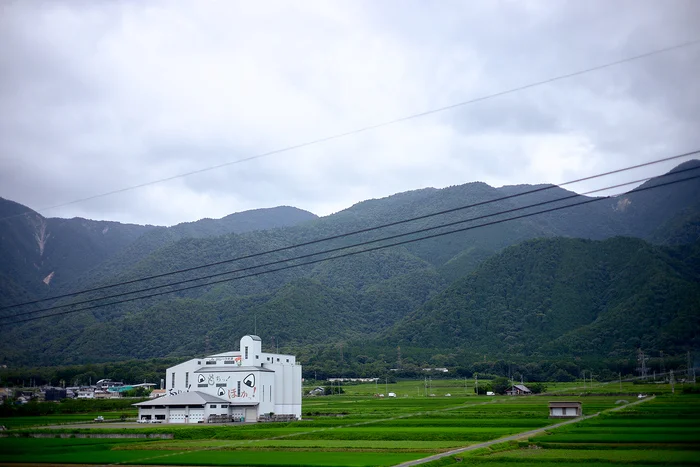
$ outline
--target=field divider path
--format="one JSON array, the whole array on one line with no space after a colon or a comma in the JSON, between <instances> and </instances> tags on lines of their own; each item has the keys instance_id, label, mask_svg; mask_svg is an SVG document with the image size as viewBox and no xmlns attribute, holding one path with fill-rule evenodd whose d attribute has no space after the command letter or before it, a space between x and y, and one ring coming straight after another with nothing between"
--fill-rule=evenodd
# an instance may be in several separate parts
<instances>
[{"instance_id":1,"label":"field divider path","mask_svg":"<svg viewBox=\"0 0 700 467\"><path fill-rule=\"evenodd\" d=\"M402 419L430 414L462 409L472 407L503 402L509 400L505 398L470 404L462 404L446 408L401 415L387 418L372 420L325 428L314 429L302 432L290 433L273 437L245 440L236 440L229 444L202 448L200 449L177 451L172 453L160 455L134 460L119 462L106 465L128 465L151 460L177 456L187 453L210 451L231 447L242 446L262 441L269 441L283 439L303 435L333 430L337 429L348 428Z\"/></svg>"},{"instance_id":2,"label":"field divider path","mask_svg":"<svg viewBox=\"0 0 700 467\"><path fill-rule=\"evenodd\" d=\"M656 397L654 395L637 401L601 411L593 414L557 423L540 428L523 432L492 440L432 455L424 458L406 462L399 464L393 467L408 467L422 464L457 454L478 449L487 447L505 442L517 440L564 426L576 423L596 417L603 413L613 412L652 400Z\"/></svg>"}]
</instances>

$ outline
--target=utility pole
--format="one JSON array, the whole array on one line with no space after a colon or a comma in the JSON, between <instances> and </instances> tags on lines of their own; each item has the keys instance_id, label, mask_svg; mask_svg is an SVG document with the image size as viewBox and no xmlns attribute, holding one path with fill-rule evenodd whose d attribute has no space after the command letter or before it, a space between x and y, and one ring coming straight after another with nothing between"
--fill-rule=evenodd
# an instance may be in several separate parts
<instances>
[{"instance_id":1,"label":"utility pole","mask_svg":"<svg viewBox=\"0 0 700 467\"><path fill-rule=\"evenodd\" d=\"M475 388L477 396L479 395L478 388L478 373L475 373Z\"/></svg>"},{"instance_id":2,"label":"utility pole","mask_svg":"<svg viewBox=\"0 0 700 467\"><path fill-rule=\"evenodd\" d=\"M388 398L388 379L389 378L385 377L385 389L386 395Z\"/></svg>"},{"instance_id":3,"label":"utility pole","mask_svg":"<svg viewBox=\"0 0 700 467\"><path fill-rule=\"evenodd\" d=\"M619 384L620 392L622 392L621 381L621 371L619 374Z\"/></svg>"},{"instance_id":4,"label":"utility pole","mask_svg":"<svg viewBox=\"0 0 700 467\"><path fill-rule=\"evenodd\" d=\"M662 376L666 374L665 365L664 352L662 351L660 351L661 365L660 372Z\"/></svg>"},{"instance_id":5,"label":"utility pole","mask_svg":"<svg viewBox=\"0 0 700 467\"><path fill-rule=\"evenodd\" d=\"M690 351L687 351L687 379L690 380L691 376L691 356ZM695 382L694 379L694 374L693 375L693 382ZM693 368L693 374L694 372L694 370Z\"/></svg>"},{"instance_id":6,"label":"utility pole","mask_svg":"<svg viewBox=\"0 0 700 467\"><path fill-rule=\"evenodd\" d=\"M673 370L670 370L670 381L672 393L675 393L674 375Z\"/></svg>"}]
</instances>

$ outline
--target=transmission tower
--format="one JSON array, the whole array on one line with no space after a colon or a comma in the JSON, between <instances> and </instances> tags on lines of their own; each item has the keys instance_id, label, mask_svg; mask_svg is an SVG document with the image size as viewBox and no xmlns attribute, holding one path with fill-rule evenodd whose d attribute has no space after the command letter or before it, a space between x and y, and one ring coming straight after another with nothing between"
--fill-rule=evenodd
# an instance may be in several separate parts
<instances>
[{"instance_id":1,"label":"transmission tower","mask_svg":"<svg viewBox=\"0 0 700 467\"><path fill-rule=\"evenodd\" d=\"M647 371L646 362L647 358L644 353L642 349L638 349L638 356L637 358L639 366L638 369L642 378L646 379L647 375Z\"/></svg>"}]
</instances>

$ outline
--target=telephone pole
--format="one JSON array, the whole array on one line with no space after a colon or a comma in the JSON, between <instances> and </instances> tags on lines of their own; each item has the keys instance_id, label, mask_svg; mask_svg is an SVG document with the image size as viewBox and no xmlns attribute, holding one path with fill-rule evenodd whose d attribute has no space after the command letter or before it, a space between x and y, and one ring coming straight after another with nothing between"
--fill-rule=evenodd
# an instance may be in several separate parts
<instances>
[{"instance_id":1,"label":"telephone pole","mask_svg":"<svg viewBox=\"0 0 700 467\"><path fill-rule=\"evenodd\" d=\"M672 393L675 393L674 375L673 370L670 370L670 381Z\"/></svg>"},{"instance_id":2,"label":"telephone pole","mask_svg":"<svg viewBox=\"0 0 700 467\"><path fill-rule=\"evenodd\" d=\"M687 380L690 381L692 377L692 381L694 384L695 382L695 376L694 365L692 364L690 351L687 351ZM691 377L691 370L692 371L692 375Z\"/></svg>"}]
</instances>

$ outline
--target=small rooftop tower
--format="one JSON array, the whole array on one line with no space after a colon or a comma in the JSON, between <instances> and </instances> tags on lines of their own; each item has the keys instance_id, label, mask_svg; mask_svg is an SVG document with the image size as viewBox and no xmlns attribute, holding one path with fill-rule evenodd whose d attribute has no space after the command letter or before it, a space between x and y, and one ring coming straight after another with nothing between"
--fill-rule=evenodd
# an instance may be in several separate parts
<instances>
[{"instance_id":1,"label":"small rooftop tower","mask_svg":"<svg viewBox=\"0 0 700 467\"><path fill-rule=\"evenodd\" d=\"M261 338L255 335L246 335L240 339L240 348L242 361L242 365L247 366L261 366L260 356L262 352L261 343Z\"/></svg>"}]
</instances>

